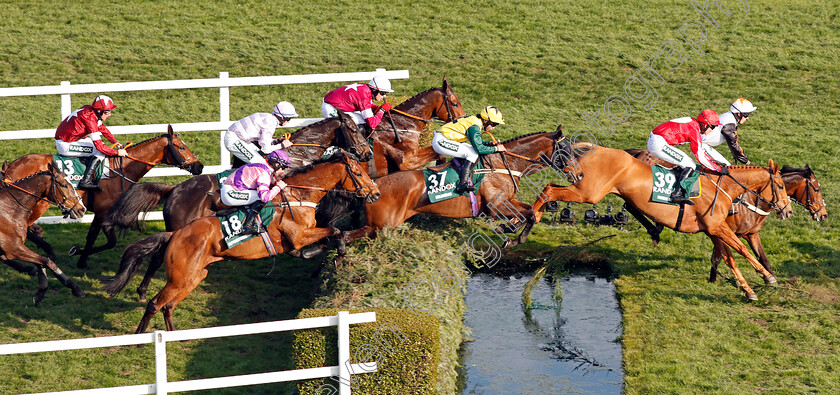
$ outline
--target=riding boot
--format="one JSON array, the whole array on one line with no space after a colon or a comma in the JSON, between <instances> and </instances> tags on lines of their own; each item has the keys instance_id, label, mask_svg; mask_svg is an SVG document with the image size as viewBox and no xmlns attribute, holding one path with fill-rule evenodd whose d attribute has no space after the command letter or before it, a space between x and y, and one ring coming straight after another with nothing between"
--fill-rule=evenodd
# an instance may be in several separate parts
<instances>
[{"instance_id":1,"label":"riding boot","mask_svg":"<svg viewBox=\"0 0 840 395\"><path fill-rule=\"evenodd\" d=\"M681 186L681 182L685 179L692 173L693 169L686 167L677 166L677 170L675 172L677 176L675 184L674 184L670 198L670 201L674 203L681 204L694 205L694 202L685 195L685 192Z\"/></svg>"},{"instance_id":2,"label":"riding boot","mask_svg":"<svg viewBox=\"0 0 840 395\"><path fill-rule=\"evenodd\" d=\"M266 231L265 227L258 220L258 214L264 207L266 203L258 200L258 201L248 206L248 210L246 216L246 218L243 223L242 234L258 234Z\"/></svg>"},{"instance_id":3,"label":"riding boot","mask_svg":"<svg viewBox=\"0 0 840 395\"><path fill-rule=\"evenodd\" d=\"M95 178L95 170L101 161L98 157L90 157L88 160L88 165L81 179L78 184L79 189L101 190L102 189L98 186L98 182Z\"/></svg>"},{"instance_id":4,"label":"riding boot","mask_svg":"<svg viewBox=\"0 0 840 395\"><path fill-rule=\"evenodd\" d=\"M460 182L456 189L456 193L462 193L466 191L475 191L475 187L471 182L472 171L475 164L471 162L465 160L460 170Z\"/></svg>"}]
</instances>

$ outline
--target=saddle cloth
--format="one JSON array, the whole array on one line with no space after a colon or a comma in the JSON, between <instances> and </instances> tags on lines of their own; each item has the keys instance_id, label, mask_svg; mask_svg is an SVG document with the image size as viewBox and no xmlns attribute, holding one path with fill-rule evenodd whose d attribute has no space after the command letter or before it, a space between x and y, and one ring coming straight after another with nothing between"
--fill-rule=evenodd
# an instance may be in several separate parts
<instances>
[{"instance_id":1,"label":"saddle cloth","mask_svg":"<svg viewBox=\"0 0 840 395\"><path fill-rule=\"evenodd\" d=\"M228 214L219 213L218 216L225 243L229 249L233 247L258 235L251 234L241 234L241 232L246 215L245 207L244 206ZM275 211L274 205L268 204L259 213L258 219L266 228L273 218Z\"/></svg>"},{"instance_id":2,"label":"saddle cloth","mask_svg":"<svg viewBox=\"0 0 840 395\"><path fill-rule=\"evenodd\" d=\"M56 154L53 155L53 160L59 168L61 170L66 174L69 181L74 188L78 188L78 184L82 177L86 168L87 157L68 157ZM94 173L95 180L99 180L103 176L104 161L100 161Z\"/></svg>"},{"instance_id":3,"label":"saddle cloth","mask_svg":"<svg viewBox=\"0 0 840 395\"><path fill-rule=\"evenodd\" d=\"M693 171L691 175L681 182L679 186L676 185L676 176L671 170L660 165L651 165L652 173L652 190L651 201L654 202L675 205L677 204L670 201L670 196L674 187L679 187L686 191L686 195L690 198L695 198L699 197L701 193L700 172Z\"/></svg>"}]
</instances>

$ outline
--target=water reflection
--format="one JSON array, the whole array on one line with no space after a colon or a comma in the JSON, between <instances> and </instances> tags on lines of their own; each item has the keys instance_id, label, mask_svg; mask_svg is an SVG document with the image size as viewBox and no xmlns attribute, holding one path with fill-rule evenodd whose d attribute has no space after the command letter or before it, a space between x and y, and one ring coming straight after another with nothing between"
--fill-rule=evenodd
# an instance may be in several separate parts
<instances>
[{"instance_id":1,"label":"water reflection","mask_svg":"<svg viewBox=\"0 0 840 395\"><path fill-rule=\"evenodd\" d=\"M474 341L465 343L462 348L463 394L620 394L623 387L623 372L621 368L620 315L612 280L589 273L576 272L565 278L560 279L563 297L560 308L535 309L526 314L521 310L521 294L529 276L499 276L480 273L471 277L466 298L467 308L464 321L471 330ZM538 304L553 306L552 300L553 284L544 278L534 289L533 300Z\"/></svg>"}]
</instances>

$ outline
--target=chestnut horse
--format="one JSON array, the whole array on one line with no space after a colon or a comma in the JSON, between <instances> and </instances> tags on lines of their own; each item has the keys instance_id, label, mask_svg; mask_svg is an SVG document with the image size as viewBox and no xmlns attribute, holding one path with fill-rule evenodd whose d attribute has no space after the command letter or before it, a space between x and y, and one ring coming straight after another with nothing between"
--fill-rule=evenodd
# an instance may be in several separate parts
<instances>
[{"instance_id":1,"label":"chestnut horse","mask_svg":"<svg viewBox=\"0 0 840 395\"><path fill-rule=\"evenodd\" d=\"M112 230L104 232L107 238L106 245L93 247L108 209L117 201L123 192L145 175L151 168L160 163L164 163L184 169L193 174L201 174L203 166L197 158L173 131L170 124L167 133L127 147L127 154L126 158L112 157L106 166L116 175L109 178L103 177L100 182L101 191L78 190L88 209L95 214L88 232L84 248L80 250L74 246L70 255L81 255L76 266L86 269L88 256L114 247L116 243L116 233ZM30 154L17 159L10 164L6 175L11 179L18 179L30 174L47 169L53 162L52 154ZM45 212L49 205L41 201L30 215L30 221L37 219Z\"/></svg>"},{"instance_id":2,"label":"chestnut horse","mask_svg":"<svg viewBox=\"0 0 840 395\"><path fill-rule=\"evenodd\" d=\"M395 171L416 169L442 157L430 147L420 148L420 135L428 123L436 122L434 118L447 122L464 116L465 112L459 99L445 77L441 87L434 87L420 93L402 102L387 113L372 134L373 143L374 159L372 163L367 164L369 172L373 178L381 177Z\"/></svg>"},{"instance_id":3,"label":"chestnut horse","mask_svg":"<svg viewBox=\"0 0 840 395\"><path fill-rule=\"evenodd\" d=\"M218 217L203 217L174 232L165 232L150 236L126 248L119 273L113 278L103 281L105 291L114 294L123 288L144 258L165 249L163 259L166 266L167 284L149 303L136 332L141 333L145 331L152 317L159 310L163 308L166 330L174 330L172 315L174 309L208 274L207 267L213 263L225 260L241 260L265 258L269 255L261 237L255 237L229 248L225 244ZM275 215L267 229L276 251L299 255L300 249L326 237L341 234L337 228L316 228L314 216L314 207L330 188L340 188L372 201L379 199L380 191L356 160L342 154L338 159L333 159L297 170L284 179L289 185L283 190L291 192L275 197Z\"/></svg>"},{"instance_id":4,"label":"chestnut horse","mask_svg":"<svg viewBox=\"0 0 840 395\"><path fill-rule=\"evenodd\" d=\"M746 239L756 257L767 270L774 275L763 247L759 233L767 216L769 208L765 203L759 201L753 194L745 194L739 197L739 203L732 207L738 211L727 217L726 221L735 234ZM787 194L809 211L813 220L820 222L828 215L819 183L810 167L807 163L804 169L785 166L780 170ZM655 226L631 205L628 205L628 211L643 225L654 240L654 244L658 243L658 234L662 230L662 226ZM655 158L645 150L631 149L626 151L638 159L651 164L658 164L668 167L673 165ZM712 265L709 278L710 282L716 282L718 265L723 254L715 248L711 259Z\"/></svg>"},{"instance_id":5,"label":"chestnut horse","mask_svg":"<svg viewBox=\"0 0 840 395\"><path fill-rule=\"evenodd\" d=\"M33 299L36 306L41 302L48 288L46 273L46 269L50 269L63 285L71 289L74 296L83 297L84 293L71 279L61 271L52 259L39 255L25 246L28 225L44 212L39 210L40 205L54 205L60 208L63 214L74 219L82 218L86 210L81 198L66 178L65 174L50 161L43 170L14 181L0 180L0 212L4 213L0 218L0 260L19 271L32 273L12 259L18 259L36 264L39 288Z\"/></svg>"},{"instance_id":6,"label":"chestnut horse","mask_svg":"<svg viewBox=\"0 0 840 395\"><path fill-rule=\"evenodd\" d=\"M580 182L564 187L548 184L533 206L538 222L541 217L546 202L555 200L580 203L596 203L610 192L625 199L658 224L686 233L704 232L716 246L730 246L747 259L750 264L762 275L767 283L775 283L777 279L753 257L727 224L726 219L734 198L747 191L758 190L760 198L769 203L783 220L793 213L777 167L771 160L768 167L748 166L730 167L730 176L713 176L703 173L702 181L707 188L700 198L694 199L695 205L681 206L651 202L652 182L652 171L650 165L637 160L627 153L621 150L581 143L574 147L582 152L577 162L587 175ZM757 300L757 297L737 267L735 260L728 248L723 248L723 257L749 300Z\"/></svg>"},{"instance_id":7,"label":"chestnut horse","mask_svg":"<svg viewBox=\"0 0 840 395\"><path fill-rule=\"evenodd\" d=\"M529 205L515 199L521 175L534 174L548 166L555 170L561 170L566 178L577 177L581 174L569 174L568 164L572 152L559 127L555 132L546 132L523 135L501 143L509 153L496 153L482 156L485 167L493 172L487 173L475 194L479 213L492 217L502 217L512 219L507 225L524 224L517 239L504 239L502 249L524 242L536 221L534 212ZM372 237L380 228L397 226L418 213L429 213L451 218L471 218L473 214L469 197L461 196L434 203L430 202L426 187L424 174L422 170L396 172L376 180L384 196L376 202L365 204L366 223L364 227L345 233L343 241L348 244L362 237ZM495 232L500 235L517 231L509 226L499 226Z\"/></svg>"},{"instance_id":8,"label":"chestnut horse","mask_svg":"<svg viewBox=\"0 0 840 395\"><path fill-rule=\"evenodd\" d=\"M103 229L138 227L138 215L158 205L164 198L163 215L167 231L174 231L182 228L195 219L212 215L225 206L220 201L220 188L214 174L196 176L175 186L162 183L140 183L128 190L110 209L103 224ZM350 116L339 110L339 117L323 120L302 128L291 134L290 141L297 145L288 148L292 163L292 168L308 165L321 158L328 147L334 146L343 148L365 161L370 160L372 152L364 136Z\"/></svg>"}]
</instances>

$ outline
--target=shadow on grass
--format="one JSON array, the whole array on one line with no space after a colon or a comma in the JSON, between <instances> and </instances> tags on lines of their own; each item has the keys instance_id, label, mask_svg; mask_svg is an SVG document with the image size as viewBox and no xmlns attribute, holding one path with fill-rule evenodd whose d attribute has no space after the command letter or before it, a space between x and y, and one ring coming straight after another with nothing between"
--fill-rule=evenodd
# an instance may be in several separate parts
<instances>
[{"instance_id":1,"label":"shadow on grass","mask_svg":"<svg viewBox=\"0 0 840 395\"><path fill-rule=\"evenodd\" d=\"M788 259L780 262L778 271L781 271L784 276L789 277L819 277L823 276L831 278L836 278L840 277L840 249L829 247L823 244L818 244L808 241L791 241L790 245L794 247L805 260L803 261Z\"/></svg>"}]
</instances>

